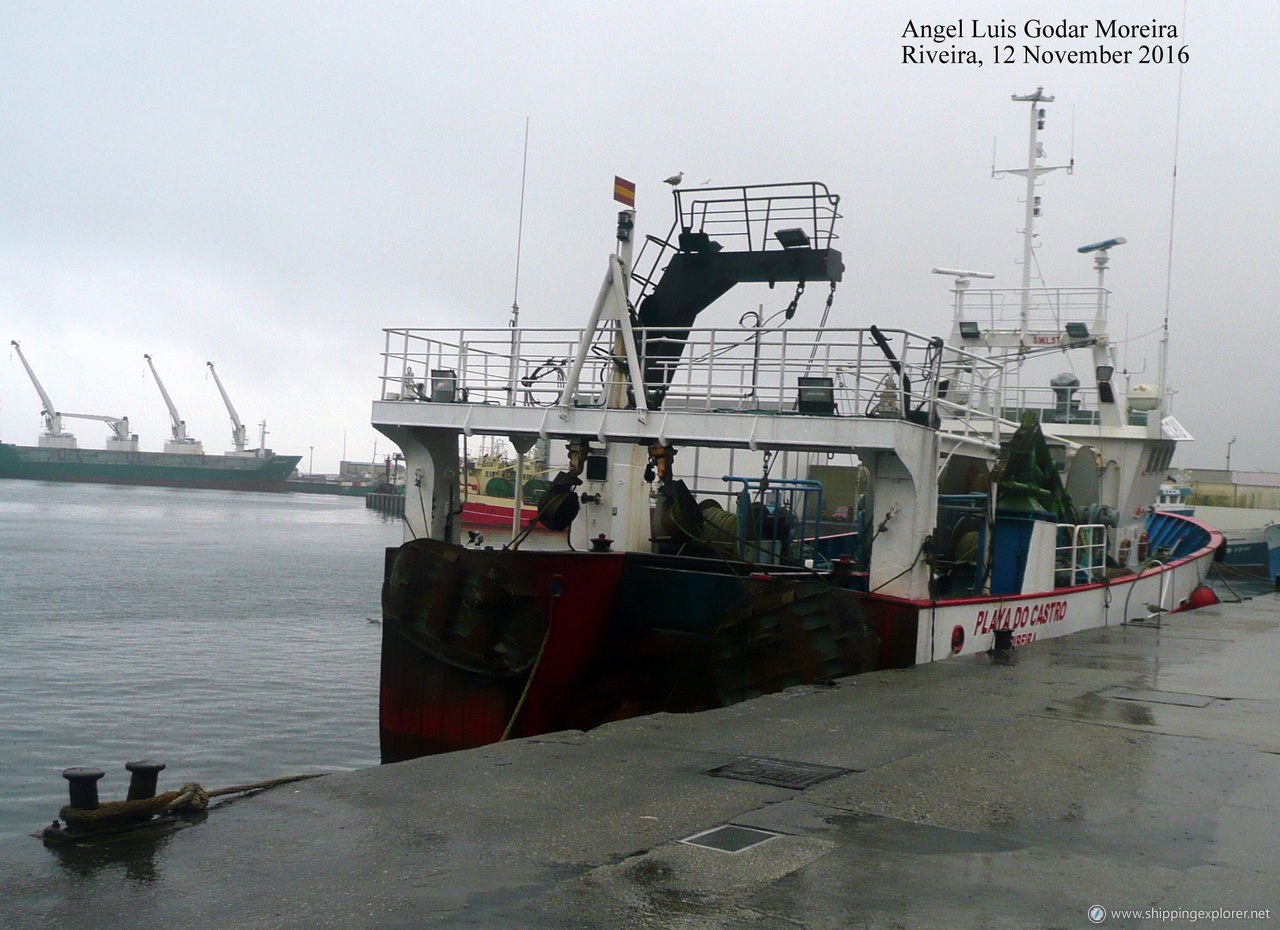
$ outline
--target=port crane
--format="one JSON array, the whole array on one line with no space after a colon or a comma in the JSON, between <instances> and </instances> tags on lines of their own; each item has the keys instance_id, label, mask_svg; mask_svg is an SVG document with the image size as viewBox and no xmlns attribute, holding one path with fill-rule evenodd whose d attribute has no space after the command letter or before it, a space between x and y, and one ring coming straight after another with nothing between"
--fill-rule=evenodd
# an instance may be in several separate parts
<instances>
[{"instance_id":1,"label":"port crane","mask_svg":"<svg viewBox=\"0 0 1280 930\"><path fill-rule=\"evenodd\" d=\"M227 455L251 455L256 454L246 450L246 430L237 413L217 373L212 361L206 363L209 370L212 375L231 418L233 428L232 434L234 449L229 451Z\"/></svg>"},{"instance_id":2,"label":"port crane","mask_svg":"<svg viewBox=\"0 0 1280 930\"><path fill-rule=\"evenodd\" d=\"M39 438L38 445L42 448L78 448L75 435L62 429L63 417L94 420L106 423L112 429L112 435L106 442L106 449L121 451L138 451L138 437L130 432L129 418L125 417L62 412L57 410L27 360L16 340L11 340L11 344L23 365L39 396L43 406L42 412L47 430Z\"/></svg>"},{"instance_id":3,"label":"port crane","mask_svg":"<svg viewBox=\"0 0 1280 930\"><path fill-rule=\"evenodd\" d=\"M157 372L153 360L149 354L144 354L144 358L147 362L156 383L168 408L172 423L171 428L172 438L165 443L164 450L167 453L203 454L202 443L187 436L185 421L180 416L171 398Z\"/></svg>"}]
</instances>

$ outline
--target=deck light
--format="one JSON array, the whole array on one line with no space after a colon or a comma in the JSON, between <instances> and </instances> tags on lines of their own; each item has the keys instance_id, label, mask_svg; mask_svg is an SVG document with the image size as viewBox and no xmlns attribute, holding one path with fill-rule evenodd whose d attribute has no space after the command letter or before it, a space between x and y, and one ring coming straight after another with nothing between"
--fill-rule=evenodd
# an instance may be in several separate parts
<instances>
[{"instance_id":1,"label":"deck light","mask_svg":"<svg viewBox=\"0 0 1280 930\"><path fill-rule=\"evenodd\" d=\"M1065 325L1065 331L1068 337L1074 340L1087 339L1089 335L1087 324L1080 322L1067 322Z\"/></svg>"},{"instance_id":2,"label":"deck light","mask_svg":"<svg viewBox=\"0 0 1280 930\"><path fill-rule=\"evenodd\" d=\"M834 398L834 379L829 377L798 377L799 391L797 409L800 414L821 415L833 415L836 409Z\"/></svg>"},{"instance_id":3,"label":"deck light","mask_svg":"<svg viewBox=\"0 0 1280 930\"><path fill-rule=\"evenodd\" d=\"M587 456L585 464L585 476L588 481L603 481L607 480L608 474L608 457L603 454L593 454Z\"/></svg>"},{"instance_id":4,"label":"deck light","mask_svg":"<svg viewBox=\"0 0 1280 930\"><path fill-rule=\"evenodd\" d=\"M1110 378L1114 372L1114 366L1104 364L1096 367L1095 372L1097 383L1099 402L1106 404L1114 404L1116 400L1114 390L1110 382Z\"/></svg>"},{"instance_id":5,"label":"deck light","mask_svg":"<svg viewBox=\"0 0 1280 930\"><path fill-rule=\"evenodd\" d=\"M775 230L775 236L784 249L810 248L810 238L802 228L787 228Z\"/></svg>"},{"instance_id":6,"label":"deck light","mask_svg":"<svg viewBox=\"0 0 1280 930\"><path fill-rule=\"evenodd\" d=\"M980 331L977 322L973 321L960 321L958 324L960 335L962 339L976 339L980 338Z\"/></svg>"},{"instance_id":7,"label":"deck light","mask_svg":"<svg viewBox=\"0 0 1280 930\"><path fill-rule=\"evenodd\" d=\"M457 391L457 374L455 370L432 369L430 373L430 401L437 403L452 403L456 401Z\"/></svg>"}]
</instances>

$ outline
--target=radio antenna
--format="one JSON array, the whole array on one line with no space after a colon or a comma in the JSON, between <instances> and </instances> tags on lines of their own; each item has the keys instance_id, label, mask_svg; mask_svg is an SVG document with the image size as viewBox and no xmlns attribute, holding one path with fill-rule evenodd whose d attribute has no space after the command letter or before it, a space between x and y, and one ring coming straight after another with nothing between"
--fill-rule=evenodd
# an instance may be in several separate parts
<instances>
[{"instance_id":1,"label":"radio antenna","mask_svg":"<svg viewBox=\"0 0 1280 930\"><path fill-rule=\"evenodd\" d=\"M509 366L508 403L514 405L516 401L516 385L519 372L518 345L518 328L519 310L518 299L521 256L523 233L523 217L525 202L529 129L530 118L526 116L522 162L522 170L517 233L517 245L515 265L515 277L510 321L511 341ZM515 497L514 511L517 515L521 513L519 490Z\"/></svg>"},{"instance_id":2,"label":"radio antenna","mask_svg":"<svg viewBox=\"0 0 1280 930\"><path fill-rule=\"evenodd\" d=\"M511 320L510 325L514 330L517 326L519 313L518 297L523 228L523 215L525 203L527 168L527 160L530 118L526 116L522 161L522 171L519 206L514 288Z\"/></svg>"},{"instance_id":3,"label":"radio antenna","mask_svg":"<svg viewBox=\"0 0 1280 930\"><path fill-rule=\"evenodd\" d=\"M1171 298L1171 288L1175 217L1176 213L1177 169L1179 153L1183 79L1184 66L1179 64L1178 74L1173 147L1173 158L1170 197L1170 212L1168 242L1166 264L1166 288L1158 371L1159 387L1164 415L1170 413L1166 395L1168 389L1166 384L1169 334L1169 321ZM1186 24L1186 0L1183 1L1183 14L1182 33L1185 34Z\"/></svg>"}]
</instances>

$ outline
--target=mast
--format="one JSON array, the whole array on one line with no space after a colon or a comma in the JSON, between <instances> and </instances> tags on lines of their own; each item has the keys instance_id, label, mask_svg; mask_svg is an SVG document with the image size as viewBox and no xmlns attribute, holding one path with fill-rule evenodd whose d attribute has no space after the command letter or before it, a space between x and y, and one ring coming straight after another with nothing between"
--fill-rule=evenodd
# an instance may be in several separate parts
<instances>
[{"instance_id":1,"label":"mast","mask_svg":"<svg viewBox=\"0 0 1280 930\"><path fill-rule=\"evenodd\" d=\"M1030 102L1027 168L996 170L993 165L992 176L998 178L1006 174L1023 175L1026 181L1023 235L1022 282L1022 295L1020 311L1021 330L1025 337L1029 320L1031 271L1034 258L1035 219L1040 215L1040 197L1035 194L1038 176L1064 168L1071 174L1074 164L1073 158L1067 165L1048 166L1039 163L1045 156L1043 145L1038 141L1038 132L1044 128L1046 111L1041 104L1051 102L1056 98L1043 93L1043 87L1037 87L1034 93L1026 95L1012 95L1013 102Z\"/></svg>"},{"instance_id":2,"label":"mast","mask_svg":"<svg viewBox=\"0 0 1280 930\"><path fill-rule=\"evenodd\" d=\"M148 363L154 379L160 391L169 411L172 423L171 427L172 439L165 444L165 452L177 452L181 453L202 452L202 444L187 436L185 422L180 416L171 398L157 372L150 354L144 354L144 358Z\"/></svg>"},{"instance_id":3,"label":"mast","mask_svg":"<svg viewBox=\"0 0 1280 930\"><path fill-rule=\"evenodd\" d=\"M229 454L246 454L246 430L237 413L217 373L213 363L209 360L206 364L214 379L231 419L233 427L232 435L234 448Z\"/></svg>"},{"instance_id":4,"label":"mast","mask_svg":"<svg viewBox=\"0 0 1280 930\"><path fill-rule=\"evenodd\" d=\"M519 314L518 293L523 231L523 217L525 202L529 129L529 118L526 116L524 142L515 270L515 279L510 323L511 339L508 403L515 405L520 351L519 338ZM513 540L517 537L521 528L523 512L523 468L525 454L537 440L522 436L511 436L510 440L516 452L511 530Z\"/></svg>"}]
</instances>

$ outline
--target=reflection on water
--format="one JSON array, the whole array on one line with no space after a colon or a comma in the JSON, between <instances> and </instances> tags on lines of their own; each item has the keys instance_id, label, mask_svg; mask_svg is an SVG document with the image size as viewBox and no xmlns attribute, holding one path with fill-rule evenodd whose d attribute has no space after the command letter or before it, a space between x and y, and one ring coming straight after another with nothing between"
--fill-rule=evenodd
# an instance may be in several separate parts
<instances>
[{"instance_id":1,"label":"reflection on water","mask_svg":"<svg viewBox=\"0 0 1280 930\"><path fill-rule=\"evenodd\" d=\"M1057 702L1045 709L1051 714L1085 721L1136 726L1156 726L1156 718L1150 705L1131 700L1124 700L1104 696L1098 692L1092 692L1067 700Z\"/></svg>"},{"instance_id":2,"label":"reflection on water","mask_svg":"<svg viewBox=\"0 0 1280 930\"><path fill-rule=\"evenodd\" d=\"M157 883L161 877L160 864L163 860L161 854L177 831L203 822L207 815L202 813L164 818L145 828L103 840L74 845L47 841L45 845L57 859L59 866L70 875L81 878L110 878L115 874L134 884L145 885Z\"/></svg>"}]
</instances>

